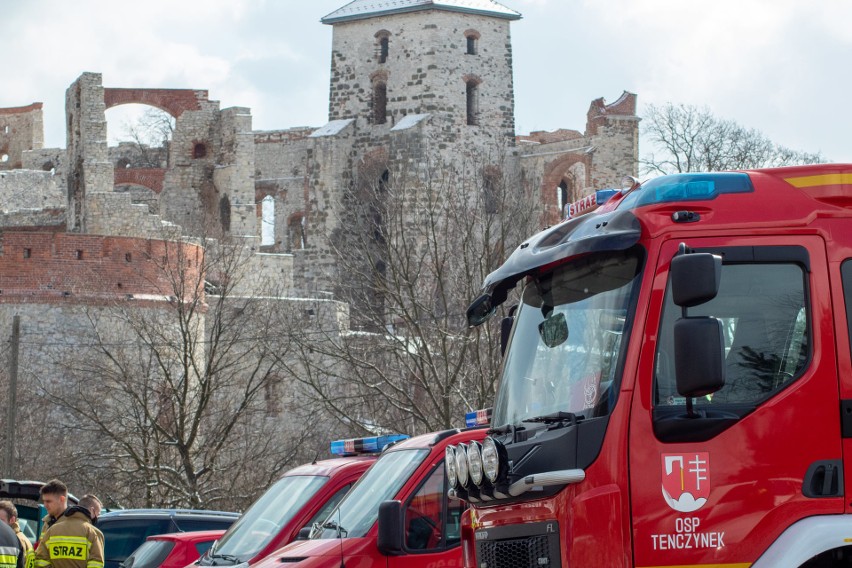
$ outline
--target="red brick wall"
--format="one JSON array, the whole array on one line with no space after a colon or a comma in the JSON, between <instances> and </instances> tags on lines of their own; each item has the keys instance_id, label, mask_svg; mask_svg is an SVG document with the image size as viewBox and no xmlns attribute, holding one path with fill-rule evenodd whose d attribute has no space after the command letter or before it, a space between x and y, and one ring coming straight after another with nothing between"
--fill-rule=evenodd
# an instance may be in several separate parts
<instances>
[{"instance_id":1,"label":"red brick wall","mask_svg":"<svg viewBox=\"0 0 852 568\"><path fill-rule=\"evenodd\" d=\"M6 231L0 234L2 249L0 256L0 303L104 303L135 296L135 300L162 301L175 293L166 272L160 268L164 259L169 259L173 267L179 262L185 273L184 281L188 283L201 283L202 248L197 245L156 240L44 232Z\"/></svg>"},{"instance_id":2,"label":"red brick wall","mask_svg":"<svg viewBox=\"0 0 852 568\"><path fill-rule=\"evenodd\" d=\"M156 168L119 168L114 169L114 185L120 185L127 184L136 185L148 188L158 194L162 192L165 174L166 169Z\"/></svg>"},{"instance_id":3,"label":"red brick wall","mask_svg":"<svg viewBox=\"0 0 852 568\"><path fill-rule=\"evenodd\" d=\"M123 104L133 103L150 105L161 109L178 118L185 110L201 110L201 102L208 102L208 90L178 89L112 88L104 88L104 101L106 109Z\"/></svg>"}]
</instances>

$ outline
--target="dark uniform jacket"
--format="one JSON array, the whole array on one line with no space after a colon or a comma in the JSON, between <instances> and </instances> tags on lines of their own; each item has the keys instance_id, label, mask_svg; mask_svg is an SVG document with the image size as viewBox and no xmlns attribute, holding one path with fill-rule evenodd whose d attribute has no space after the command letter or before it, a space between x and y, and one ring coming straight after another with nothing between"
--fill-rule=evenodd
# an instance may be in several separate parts
<instances>
[{"instance_id":1,"label":"dark uniform jacket","mask_svg":"<svg viewBox=\"0 0 852 568\"><path fill-rule=\"evenodd\" d=\"M104 541L102 533L92 525L89 511L81 507L75 506L70 508L52 525L45 531L37 549L35 553L35 568L103 568L104 562Z\"/></svg>"},{"instance_id":2,"label":"dark uniform jacket","mask_svg":"<svg viewBox=\"0 0 852 568\"><path fill-rule=\"evenodd\" d=\"M0 568L24 568L25 556L20 543L13 529L5 523L0 522Z\"/></svg>"}]
</instances>

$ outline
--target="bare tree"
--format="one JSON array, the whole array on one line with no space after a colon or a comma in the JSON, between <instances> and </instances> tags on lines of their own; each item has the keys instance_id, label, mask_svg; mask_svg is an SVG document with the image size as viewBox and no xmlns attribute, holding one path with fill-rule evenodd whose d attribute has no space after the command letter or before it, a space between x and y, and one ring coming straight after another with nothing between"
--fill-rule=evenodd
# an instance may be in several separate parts
<instances>
[{"instance_id":1,"label":"bare tree","mask_svg":"<svg viewBox=\"0 0 852 568\"><path fill-rule=\"evenodd\" d=\"M648 105L643 121L644 135L653 144L653 151L644 158L642 165L645 173L662 174L682 172L736 170L825 162L825 158L820 154L795 151L773 143L757 130L746 128L732 121L718 118L707 109L688 105L668 103L662 106Z\"/></svg>"},{"instance_id":2,"label":"bare tree","mask_svg":"<svg viewBox=\"0 0 852 568\"><path fill-rule=\"evenodd\" d=\"M81 485L95 487L114 505L238 508L246 505L286 468L315 457L317 447L310 436L326 436L297 412L311 413L303 404L288 406L281 393L288 390L276 361L272 314L280 295L271 289L247 296L242 290L258 288L245 280L253 275L251 249L240 244L206 241L204 248L186 246L185 242L165 240L160 254L151 254L146 263L156 265L161 297L169 300L145 309L146 298L133 298L106 309L88 310L87 342L53 348L54 357L66 372L56 380L42 382L42 389L54 405L53 422L73 443L73 451L65 454L67 474Z\"/></svg>"},{"instance_id":3,"label":"bare tree","mask_svg":"<svg viewBox=\"0 0 852 568\"><path fill-rule=\"evenodd\" d=\"M122 123L123 132L123 141L119 141L119 150L123 150L122 158L128 167L139 168L159 168L164 166L169 154L169 146L172 139L176 123L175 118L163 110L151 107L147 109L136 119Z\"/></svg>"},{"instance_id":4,"label":"bare tree","mask_svg":"<svg viewBox=\"0 0 852 568\"><path fill-rule=\"evenodd\" d=\"M336 326L307 331L291 324L289 349L281 361L342 424L365 433L388 430L417 433L456 426L463 421L463 412L492 405L501 356L499 352L499 321L469 331L464 313L469 302L478 295L483 278L503 261L504 255L540 226L537 180L523 180L516 165L508 162L506 148L496 148L490 154L483 152L430 161L425 152L422 160L390 160L385 157L362 163L345 201L349 216L333 243L342 283L339 293L352 307L352 329Z\"/></svg>"}]
</instances>

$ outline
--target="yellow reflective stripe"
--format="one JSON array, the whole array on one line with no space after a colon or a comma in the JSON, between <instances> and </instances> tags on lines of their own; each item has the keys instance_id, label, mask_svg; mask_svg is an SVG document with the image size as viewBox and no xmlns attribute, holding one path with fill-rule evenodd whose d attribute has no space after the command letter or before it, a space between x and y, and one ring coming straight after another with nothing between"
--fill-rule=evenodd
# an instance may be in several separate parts
<instances>
[{"instance_id":1,"label":"yellow reflective stripe","mask_svg":"<svg viewBox=\"0 0 852 568\"><path fill-rule=\"evenodd\" d=\"M80 544L84 544L88 545L90 542L86 537L63 535L51 535L48 539L52 542L73 543Z\"/></svg>"},{"instance_id":2,"label":"yellow reflective stripe","mask_svg":"<svg viewBox=\"0 0 852 568\"><path fill-rule=\"evenodd\" d=\"M50 561L41 559L36 559L35 562L35 566L41 568L45 567L50 565Z\"/></svg>"},{"instance_id":3,"label":"yellow reflective stripe","mask_svg":"<svg viewBox=\"0 0 852 568\"><path fill-rule=\"evenodd\" d=\"M6 564L17 565L17 555L0 554L0 564Z\"/></svg>"},{"instance_id":4,"label":"yellow reflective stripe","mask_svg":"<svg viewBox=\"0 0 852 568\"><path fill-rule=\"evenodd\" d=\"M104 563L99 561L93 560L92 560L87 563L87 567L92 568L102 568L104 565Z\"/></svg>"},{"instance_id":5,"label":"yellow reflective stripe","mask_svg":"<svg viewBox=\"0 0 852 568\"><path fill-rule=\"evenodd\" d=\"M785 181L798 188L804 188L828 185L852 184L852 173L836 173L834 174L827 174L786 178ZM709 566L713 567L718 566L726 566L737 567L742 566L742 564L732 564L728 565L701 565L704 566Z\"/></svg>"}]
</instances>

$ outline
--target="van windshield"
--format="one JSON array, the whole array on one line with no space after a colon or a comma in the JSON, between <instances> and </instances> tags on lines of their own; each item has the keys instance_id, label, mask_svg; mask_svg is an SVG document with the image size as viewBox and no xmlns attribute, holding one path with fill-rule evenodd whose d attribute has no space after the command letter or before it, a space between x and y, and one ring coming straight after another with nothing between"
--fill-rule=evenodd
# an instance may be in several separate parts
<instances>
[{"instance_id":1,"label":"van windshield","mask_svg":"<svg viewBox=\"0 0 852 568\"><path fill-rule=\"evenodd\" d=\"M248 560L265 547L317 492L329 479L324 476L306 476L295 475L283 477L266 491L231 527L210 552L212 558L224 556L235 557L242 561Z\"/></svg>"},{"instance_id":2,"label":"van windshield","mask_svg":"<svg viewBox=\"0 0 852 568\"><path fill-rule=\"evenodd\" d=\"M381 456L350 491L322 525L317 525L311 536L320 539L356 537L364 537L377 520L379 506L382 502L393 498L430 451L425 449L414 449L392 451Z\"/></svg>"}]
</instances>

